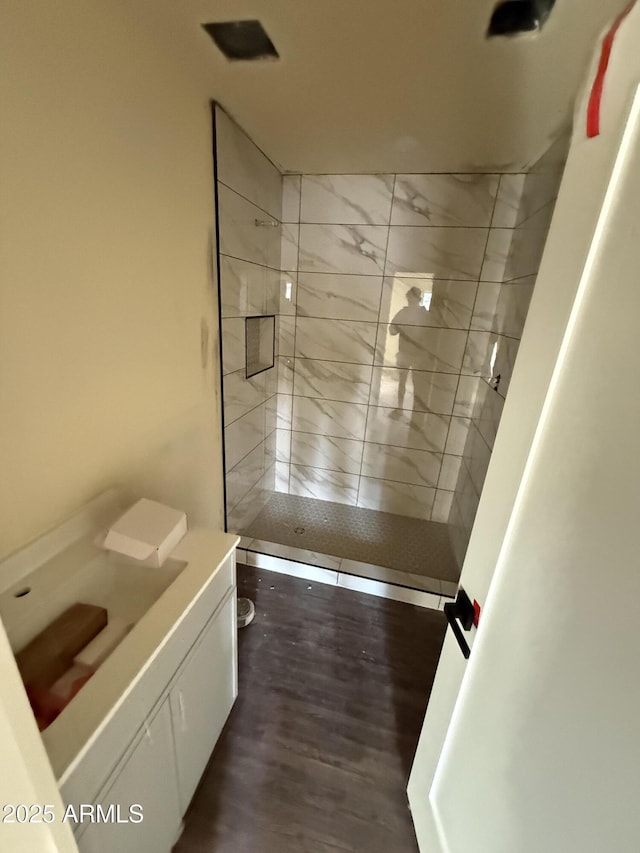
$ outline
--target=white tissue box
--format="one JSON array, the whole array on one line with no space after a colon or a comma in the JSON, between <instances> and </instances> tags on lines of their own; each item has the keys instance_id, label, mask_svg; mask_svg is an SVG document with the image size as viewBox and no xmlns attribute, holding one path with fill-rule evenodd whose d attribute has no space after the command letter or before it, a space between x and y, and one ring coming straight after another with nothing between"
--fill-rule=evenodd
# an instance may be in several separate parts
<instances>
[{"instance_id":1,"label":"white tissue box","mask_svg":"<svg viewBox=\"0 0 640 853\"><path fill-rule=\"evenodd\" d=\"M187 519L185 513L144 497L138 501L111 526L103 543L105 548L134 558L154 567L160 567L187 531Z\"/></svg>"}]
</instances>

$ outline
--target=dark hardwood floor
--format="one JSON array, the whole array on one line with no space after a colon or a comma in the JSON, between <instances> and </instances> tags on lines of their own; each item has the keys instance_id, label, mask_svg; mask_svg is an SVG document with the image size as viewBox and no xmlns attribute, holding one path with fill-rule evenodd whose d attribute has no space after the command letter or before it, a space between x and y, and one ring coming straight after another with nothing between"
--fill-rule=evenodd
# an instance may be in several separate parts
<instances>
[{"instance_id":1,"label":"dark hardwood floor","mask_svg":"<svg viewBox=\"0 0 640 853\"><path fill-rule=\"evenodd\" d=\"M239 594L255 600L256 620L239 634L239 696L185 819L185 830L173 853L327 853L331 851L378 853L415 853L417 847L406 798L406 784L444 636L446 622L442 613L243 566L238 568Z\"/></svg>"}]
</instances>

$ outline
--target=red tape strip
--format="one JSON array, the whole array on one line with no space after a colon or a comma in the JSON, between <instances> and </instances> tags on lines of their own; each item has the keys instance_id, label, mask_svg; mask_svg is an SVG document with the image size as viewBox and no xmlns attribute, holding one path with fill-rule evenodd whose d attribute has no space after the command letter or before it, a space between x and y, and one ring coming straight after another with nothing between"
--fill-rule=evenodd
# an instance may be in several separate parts
<instances>
[{"instance_id":1,"label":"red tape strip","mask_svg":"<svg viewBox=\"0 0 640 853\"><path fill-rule=\"evenodd\" d=\"M604 81L611 54L615 36L620 26L635 4L635 0L633 0L618 16L603 39L600 58L597 71L588 102L586 129L587 137L592 138L600 134L600 110Z\"/></svg>"}]
</instances>

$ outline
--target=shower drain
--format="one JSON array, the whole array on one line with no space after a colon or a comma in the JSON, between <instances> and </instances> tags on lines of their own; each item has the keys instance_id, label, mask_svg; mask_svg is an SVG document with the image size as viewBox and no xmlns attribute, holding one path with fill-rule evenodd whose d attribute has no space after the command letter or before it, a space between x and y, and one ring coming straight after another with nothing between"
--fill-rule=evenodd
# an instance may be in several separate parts
<instances>
[{"instance_id":1,"label":"shower drain","mask_svg":"<svg viewBox=\"0 0 640 853\"><path fill-rule=\"evenodd\" d=\"M300 535L304 533L305 532L305 528L303 527L298 527L294 528L294 533Z\"/></svg>"}]
</instances>

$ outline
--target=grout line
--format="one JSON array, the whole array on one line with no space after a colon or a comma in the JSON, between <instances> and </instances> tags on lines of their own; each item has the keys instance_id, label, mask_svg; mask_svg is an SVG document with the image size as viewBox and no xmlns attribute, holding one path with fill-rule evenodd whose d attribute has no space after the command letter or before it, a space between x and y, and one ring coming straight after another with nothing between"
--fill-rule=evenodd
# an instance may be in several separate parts
<instances>
[{"instance_id":1,"label":"grout line","mask_svg":"<svg viewBox=\"0 0 640 853\"><path fill-rule=\"evenodd\" d=\"M460 372L458 376L458 380L454 400L454 409L461 381L463 375L468 375L463 372L465 358L469 345L474 318L480 290L480 284L482 280L482 271L486 259L489 242L502 182L504 174L500 174L496 188L487 234L480 271L476 285L476 293L471 313L469 328L467 334ZM469 425L462 455L463 465L465 458L465 452L469 434L468 430L474 424L474 420L473 416L475 408L475 400L468 419ZM451 425L453 421L453 415L452 415L445 443L445 451L448 443L451 430ZM454 500L457 493L457 481L454 490Z\"/></svg>"},{"instance_id":2,"label":"grout line","mask_svg":"<svg viewBox=\"0 0 640 853\"><path fill-rule=\"evenodd\" d=\"M363 473L364 456L368 423L371 406L371 398L373 387L373 370L370 378L362 446L362 450L356 498L356 506L359 505ZM387 259L390 239L392 214L396 188L397 175L394 173L391 195L385 252L382 268L384 274L386 274ZM383 301L385 294L385 279L383 276L378 308L378 318L376 326L376 334L374 344L372 368L377 356L378 348L378 340L380 333L381 326L380 321Z\"/></svg>"},{"instance_id":3,"label":"grout line","mask_svg":"<svg viewBox=\"0 0 640 853\"><path fill-rule=\"evenodd\" d=\"M475 496L479 501L481 494L482 489L478 490L474 479L472 475L468 460L464 459L462 463L466 473L467 478L473 490ZM486 471L485 476L486 478Z\"/></svg>"},{"instance_id":4,"label":"grout line","mask_svg":"<svg viewBox=\"0 0 640 853\"><path fill-rule=\"evenodd\" d=\"M366 441L363 439L356 439L340 436L327 435L326 433L312 433L302 430L290 430L290 432L303 435L311 435L329 438L329 439L362 442L368 444L376 444L379 446L392 448L400 450L406 450L432 454L441 456L445 455L460 458L463 454L446 453L442 451L431 450L404 445L397 445L386 443L382 444L374 441ZM468 417L464 420L470 420ZM313 466L305 466L308 467L315 467Z\"/></svg>"},{"instance_id":5,"label":"grout line","mask_svg":"<svg viewBox=\"0 0 640 853\"><path fill-rule=\"evenodd\" d=\"M396 223L392 224L364 222L309 221L301 221L299 226L307 226L323 228L330 228L334 227L347 228L370 228L383 229L388 228L401 229L412 228L410 229L441 230L485 230L490 226L484 225L468 225L460 224L456 225L420 224L410 224ZM505 230L512 230L507 227L501 226L496 226ZM250 203L257 207L252 201Z\"/></svg>"},{"instance_id":6,"label":"grout line","mask_svg":"<svg viewBox=\"0 0 640 853\"><path fill-rule=\"evenodd\" d=\"M534 279L533 285L535 285L537 278L539 270L535 272L524 275L518 276L500 283L508 286L515 287L522 284L527 284L526 279Z\"/></svg>"},{"instance_id":7,"label":"grout line","mask_svg":"<svg viewBox=\"0 0 640 853\"><path fill-rule=\"evenodd\" d=\"M384 272L372 273L335 272L323 270L303 270L300 275L307 276L322 276L362 278L375 278L379 279L386 278L394 278L397 273L384 274ZM443 276L433 278L433 282L443 282L449 284L456 284L475 283L476 277L450 279ZM223 254L224 257L236 258L233 255ZM248 261L247 263L253 263L259 267L260 264ZM399 272L397 274L401 276L406 273ZM425 278L429 274L422 274ZM242 260L240 257L236 259Z\"/></svg>"},{"instance_id":8,"label":"grout line","mask_svg":"<svg viewBox=\"0 0 640 853\"><path fill-rule=\"evenodd\" d=\"M242 262L263 269L267 269L276 272L280 273L287 270L279 269L275 267L252 260L251 260L234 255L228 253L220 252L220 257Z\"/></svg>"},{"instance_id":9,"label":"grout line","mask_svg":"<svg viewBox=\"0 0 640 853\"><path fill-rule=\"evenodd\" d=\"M294 319L293 350L291 357L292 361L292 384L291 425L293 428L293 421L294 395L296 375L296 351L298 318L299 286L301 231L301 213L303 182L303 176L300 174L298 197L297 248L297 253L295 275L296 279L295 300L294 311L293 315ZM287 492L290 493L291 489L291 477L293 429L291 429L289 439Z\"/></svg>"},{"instance_id":10,"label":"grout line","mask_svg":"<svg viewBox=\"0 0 640 853\"><path fill-rule=\"evenodd\" d=\"M265 405L269 402L275 397L277 397L277 392L267 397L259 403L253 406L241 415L230 422L225 424L225 429L230 426L237 423L241 419L255 411L261 406ZM226 376L235 375L233 374L226 374Z\"/></svg>"},{"instance_id":11,"label":"grout line","mask_svg":"<svg viewBox=\"0 0 640 853\"><path fill-rule=\"evenodd\" d=\"M472 419L470 426L470 428L474 429L477 434L480 438L486 447L491 455L493 451L493 446L489 444L489 443L475 422ZM462 456L464 457L459 457L464 459L466 457Z\"/></svg>"},{"instance_id":12,"label":"grout line","mask_svg":"<svg viewBox=\"0 0 640 853\"><path fill-rule=\"evenodd\" d=\"M397 176L427 177L432 176L469 176L473 177L482 176L499 176L503 174L514 175L523 174L527 176L536 164L534 164L528 168L516 169L512 171L502 171L494 169L487 171L457 171L405 172L396 173ZM387 176L395 174L390 171L373 172L369 171L367 172L307 172L303 173L295 172L284 172L283 175L304 175L310 177L326 177L339 176L354 177Z\"/></svg>"},{"instance_id":13,"label":"grout line","mask_svg":"<svg viewBox=\"0 0 640 853\"><path fill-rule=\"evenodd\" d=\"M300 315L299 319L305 320L324 321L334 323L349 323L351 326L356 323L374 326L387 326L392 325L388 322L383 322L371 320L360 320L352 318L336 317L329 317L305 315ZM439 331L468 331L470 327L448 326L443 324L437 325L402 323L397 323L403 327ZM470 280L464 284L474 285L479 284ZM384 286L381 293L384 294ZM224 318L228 320L233 318Z\"/></svg>"},{"instance_id":14,"label":"grout line","mask_svg":"<svg viewBox=\"0 0 640 853\"><path fill-rule=\"evenodd\" d=\"M533 217L537 215L543 210L553 204L554 208L557 201L557 192L556 195L538 207L536 207L532 213L528 214L526 218L516 223L513 229L519 229L526 225Z\"/></svg>"},{"instance_id":15,"label":"grout line","mask_svg":"<svg viewBox=\"0 0 640 853\"><path fill-rule=\"evenodd\" d=\"M247 459L249 455L255 451L259 446L265 442L265 438L262 438L246 453L227 471L225 471L225 477L232 473L241 463Z\"/></svg>"},{"instance_id":16,"label":"grout line","mask_svg":"<svg viewBox=\"0 0 640 853\"><path fill-rule=\"evenodd\" d=\"M359 443L363 442L367 444L377 445L383 447L391 447L395 449L414 451L422 453L427 453L440 456L444 455L453 456L459 456L456 454L444 454L444 451L434 451L421 448L410 447L405 445L395 445L387 443L383 443L374 441L366 441L363 439L356 439L337 436L332 436L325 433L314 433L303 430L289 430L298 435L306 435L326 438L331 440L350 441Z\"/></svg>"},{"instance_id":17,"label":"grout line","mask_svg":"<svg viewBox=\"0 0 640 853\"><path fill-rule=\"evenodd\" d=\"M360 273L342 272L314 271L304 270L299 273L304 276L335 276L356 278L365 278L380 279L384 278L384 273ZM452 281L458 281L462 282L469 281L468 279L458 279ZM298 223L286 223L294 225ZM226 255L230 258L235 256Z\"/></svg>"},{"instance_id":18,"label":"grout line","mask_svg":"<svg viewBox=\"0 0 640 853\"><path fill-rule=\"evenodd\" d=\"M397 410L408 413L413 413L431 415L444 418L449 418L454 417L453 410L439 412L433 409L429 410L404 409L400 409L396 406L384 405L377 403L373 404L364 402L339 400L327 397L319 394L315 395L305 394L294 394L293 397L312 400L323 400L327 402L349 405L350 406L366 406L370 408L387 409L393 411ZM467 417L462 414L462 416L455 415L455 417ZM448 375L455 376L455 374L445 374Z\"/></svg>"},{"instance_id":19,"label":"grout line","mask_svg":"<svg viewBox=\"0 0 640 853\"><path fill-rule=\"evenodd\" d=\"M334 399L318 393L312 394L294 394L276 391L263 398L261 402L257 403L225 426L229 426L249 414L260 406L268 402L276 396L289 397L296 397L304 399L319 400L352 406L369 406L375 408L395 410L399 407L378 402L374 403L355 400ZM454 397L452 408L446 411L440 411L433 409L417 410L413 408L398 409L409 414L414 412L448 418L454 417L467 419L471 416L454 414L455 399ZM475 378L484 381L489 384L484 376L477 374L468 374L446 373L439 371L413 371L417 373L432 374L436 376ZM362 365L358 363L340 362L322 362L329 364L337 364L355 366L369 367L372 365ZM402 368L374 365L372 367L387 370L402 370ZM244 372L242 368L224 375L226 377L235 376ZM496 336L519 343L520 339L502 335ZM315 359L301 359L305 361L320 361ZM288 356L280 356L284 358L291 358Z\"/></svg>"},{"instance_id":20,"label":"grout line","mask_svg":"<svg viewBox=\"0 0 640 853\"><path fill-rule=\"evenodd\" d=\"M302 361L318 362L322 364L338 364L377 369L392 370L401 370L406 368L400 368L396 365L358 362L353 362L341 360L340 361L307 357L305 356L299 356L295 359ZM457 376L460 371L431 370L425 369L415 371L419 373L425 373L443 376ZM464 330L455 330L458 331L466 331ZM464 374L467 375L474 375L472 374ZM234 373L239 371L233 371Z\"/></svg>"},{"instance_id":21,"label":"grout line","mask_svg":"<svg viewBox=\"0 0 640 853\"><path fill-rule=\"evenodd\" d=\"M467 338L462 363L464 367L464 356L466 355L469 344L471 332L476 330L471 329L480 290L480 284L483 280L481 278L490 238L491 228L495 215L502 179L501 173L497 186L492 209L483 255L483 260L480 271L480 275L477 283L476 294L471 314L470 326L467 334ZM463 373L461 368L458 383L458 388L460 383L460 378L464 375L470 375ZM469 419L473 421L473 410ZM491 331L484 332L484 334L491 335ZM501 284L499 281L497 284ZM457 389L456 394L457 397Z\"/></svg>"},{"instance_id":22,"label":"grout line","mask_svg":"<svg viewBox=\"0 0 640 853\"><path fill-rule=\"evenodd\" d=\"M250 485L239 500L230 508L229 513L232 514L240 505L247 497L251 491L255 488L263 477L266 472L266 467L265 470L258 476L257 480Z\"/></svg>"},{"instance_id":23,"label":"grout line","mask_svg":"<svg viewBox=\"0 0 640 853\"><path fill-rule=\"evenodd\" d=\"M270 219L280 221L276 215L268 211L236 189L218 178L218 184L224 187L251 205Z\"/></svg>"},{"instance_id":24,"label":"grout line","mask_svg":"<svg viewBox=\"0 0 640 853\"><path fill-rule=\"evenodd\" d=\"M435 492L436 490L450 492L453 490L449 489L440 489L436 483L430 483L426 481L419 483L387 477L374 476L366 474L361 476L360 479L375 480L379 482L387 482L399 485L410 486L413 488L424 488ZM360 475L336 469L300 463L290 463L297 468L303 468L337 474L342 474L349 477L357 477ZM348 489L350 486L334 484L340 489ZM457 459L463 459L459 456L456 456ZM317 485L324 485L320 483Z\"/></svg>"},{"instance_id":25,"label":"grout line","mask_svg":"<svg viewBox=\"0 0 640 853\"><path fill-rule=\"evenodd\" d=\"M395 204L396 196L397 174L393 173L393 179L391 193L391 202L389 210L389 215L387 225L390 230L393 219L393 209ZM386 255L385 257L385 269L386 267ZM387 246L388 249L388 243Z\"/></svg>"},{"instance_id":26,"label":"grout line","mask_svg":"<svg viewBox=\"0 0 640 853\"><path fill-rule=\"evenodd\" d=\"M268 437L279 427L276 426L267 436L266 431L266 422L263 422L263 437L228 470L224 472L225 477L230 473L256 449L261 443L265 443ZM255 411L262 406L265 406L265 419L266 417L266 404L272 400L276 395L274 394L264 402L259 404L245 414L248 414ZM231 423L237 423L241 418L245 417L245 415ZM277 416L276 418L276 424L277 422Z\"/></svg>"}]
</instances>

